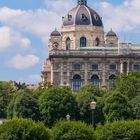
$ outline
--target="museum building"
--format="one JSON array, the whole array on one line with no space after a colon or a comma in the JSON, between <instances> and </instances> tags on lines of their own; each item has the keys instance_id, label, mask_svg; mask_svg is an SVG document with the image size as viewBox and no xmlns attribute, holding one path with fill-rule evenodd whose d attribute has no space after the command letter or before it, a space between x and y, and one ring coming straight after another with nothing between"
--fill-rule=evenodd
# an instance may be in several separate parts
<instances>
[{"instance_id":1,"label":"museum building","mask_svg":"<svg viewBox=\"0 0 140 140\"><path fill-rule=\"evenodd\" d=\"M127 74L132 70L140 70L140 45L129 43L120 43L119 39L116 33L112 29L106 34L105 34L101 16L94 10L87 5L87 0L77 0L77 6L75 7L66 14L66 16L62 17L62 25L60 33L56 28L50 35L48 48L49 50L49 57L44 61L42 73L41 77L44 83L44 81L50 82L54 85L61 86L69 86L73 90L78 90L82 86L91 83L101 87L108 87L110 81L114 79L118 75L122 73Z\"/></svg>"}]
</instances>

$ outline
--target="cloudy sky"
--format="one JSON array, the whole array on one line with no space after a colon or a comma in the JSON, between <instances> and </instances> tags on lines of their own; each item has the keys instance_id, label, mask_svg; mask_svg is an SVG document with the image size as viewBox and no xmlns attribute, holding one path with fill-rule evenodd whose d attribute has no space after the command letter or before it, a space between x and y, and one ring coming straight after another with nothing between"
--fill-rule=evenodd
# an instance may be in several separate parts
<instances>
[{"instance_id":1,"label":"cloudy sky","mask_svg":"<svg viewBox=\"0 0 140 140\"><path fill-rule=\"evenodd\" d=\"M62 15L63 17L70 9L76 5L77 0L0 0L0 80L13 80L25 82L30 83L37 83L41 80L40 77L40 72L42 68L42 64L48 54L47 48L48 40L50 33L56 26L59 30L61 26ZM106 32L112 28L118 35L121 41L130 41L137 44L140 44L140 0L88 0L88 5L97 11L103 19L104 27Z\"/></svg>"}]
</instances>

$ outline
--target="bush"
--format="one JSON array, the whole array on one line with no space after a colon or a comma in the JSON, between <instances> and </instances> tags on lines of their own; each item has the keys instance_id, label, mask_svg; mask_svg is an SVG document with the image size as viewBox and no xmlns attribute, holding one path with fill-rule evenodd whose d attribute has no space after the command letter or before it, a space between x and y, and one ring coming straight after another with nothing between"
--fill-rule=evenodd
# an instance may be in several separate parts
<instances>
[{"instance_id":1,"label":"bush","mask_svg":"<svg viewBox=\"0 0 140 140\"><path fill-rule=\"evenodd\" d=\"M52 129L52 131L54 138L54 140L95 140L94 135L94 128L93 130L92 126L88 126L87 124L77 121L78 122L72 121L62 121L58 122Z\"/></svg>"},{"instance_id":2,"label":"bush","mask_svg":"<svg viewBox=\"0 0 140 140\"><path fill-rule=\"evenodd\" d=\"M14 120L10 120L1 125L0 126L0 140L5 140L3 139L8 140L50 140L51 138L50 130L45 127L42 123L36 123L33 121L29 119L12 119Z\"/></svg>"},{"instance_id":3,"label":"bush","mask_svg":"<svg viewBox=\"0 0 140 140\"><path fill-rule=\"evenodd\" d=\"M132 108L133 114L134 119L140 119L140 96L137 96L131 100L130 103Z\"/></svg>"},{"instance_id":4,"label":"bush","mask_svg":"<svg viewBox=\"0 0 140 140\"><path fill-rule=\"evenodd\" d=\"M95 132L96 138L98 140L140 140L140 121L136 120L134 121L121 121L115 122L111 124L105 124L107 125L97 127L96 134Z\"/></svg>"},{"instance_id":5,"label":"bush","mask_svg":"<svg viewBox=\"0 0 140 140\"><path fill-rule=\"evenodd\" d=\"M54 123L61 119L67 118L66 117L67 113L68 114L70 115L72 119L75 119L77 115L77 104L73 95L72 94L71 90L70 90L66 88L52 87L45 91L40 97L39 103L40 107L40 111L42 118L43 122L47 125L51 127Z\"/></svg>"}]
</instances>

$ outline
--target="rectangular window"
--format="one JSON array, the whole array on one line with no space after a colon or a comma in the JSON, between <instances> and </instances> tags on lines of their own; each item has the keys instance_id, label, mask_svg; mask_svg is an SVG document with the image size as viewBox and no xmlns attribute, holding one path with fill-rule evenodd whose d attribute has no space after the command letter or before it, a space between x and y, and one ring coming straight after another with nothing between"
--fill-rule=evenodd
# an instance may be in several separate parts
<instances>
[{"instance_id":1,"label":"rectangular window","mask_svg":"<svg viewBox=\"0 0 140 140\"><path fill-rule=\"evenodd\" d=\"M93 64L92 66L92 70L98 70L98 64Z\"/></svg>"},{"instance_id":2,"label":"rectangular window","mask_svg":"<svg viewBox=\"0 0 140 140\"><path fill-rule=\"evenodd\" d=\"M135 64L133 67L134 70L140 70L140 65L139 64Z\"/></svg>"},{"instance_id":3,"label":"rectangular window","mask_svg":"<svg viewBox=\"0 0 140 140\"><path fill-rule=\"evenodd\" d=\"M110 70L116 70L116 64L110 64L109 66Z\"/></svg>"}]
</instances>

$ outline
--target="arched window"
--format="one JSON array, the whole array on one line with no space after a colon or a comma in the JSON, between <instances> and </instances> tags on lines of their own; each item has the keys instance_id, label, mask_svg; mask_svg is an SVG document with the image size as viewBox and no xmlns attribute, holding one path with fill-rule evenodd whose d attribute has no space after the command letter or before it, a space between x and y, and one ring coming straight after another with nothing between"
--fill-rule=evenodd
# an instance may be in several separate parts
<instances>
[{"instance_id":1,"label":"arched window","mask_svg":"<svg viewBox=\"0 0 140 140\"><path fill-rule=\"evenodd\" d=\"M97 37L95 40L95 46L99 46L100 42L100 39Z\"/></svg>"},{"instance_id":2,"label":"arched window","mask_svg":"<svg viewBox=\"0 0 140 140\"><path fill-rule=\"evenodd\" d=\"M113 74L109 76L109 87L110 89L114 89L115 87L115 82L116 76Z\"/></svg>"},{"instance_id":3,"label":"arched window","mask_svg":"<svg viewBox=\"0 0 140 140\"><path fill-rule=\"evenodd\" d=\"M100 85L100 81L98 75L94 75L91 77L91 81L94 85L99 86Z\"/></svg>"},{"instance_id":4,"label":"arched window","mask_svg":"<svg viewBox=\"0 0 140 140\"><path fill-rule=\"evenodd\" d=\"M116 76L112 74L112 75L109 76L109 80L115 80L116 78Z\"/></svg>"},{"instance_id":5,"label":"arched window","mask_svg":"<svg viewBox=\"0 0 140 140\"><path fill-rule=\"evenodd\" d=\"M123 73L126 74L127 74L127 62L124 62L123 65Z\"/></svg>"},{"instance_id":6,"label":"arched window","mask_svg":"<svg viewBox=\"0 0 140 140\"><path fill-rule=\"evenodd\" d=\"M73 78L72 86L74 91L79 90L81 86L81 76L79 75L75 75Z\"/></svg>"},{"instance_id":7,"label":"arched window","mask_svg":"<svg viewBox=\"0 0 140 140\"><path fill-rule=\"evenodd\" d=\"M73 63L73 69L78 70L82 69L81 68L81 65L79 63L75 63L74 65Z\"/></svg>"},{"instance_id":8,"label":"arched window","mask_svg":"<svg viewBox=\"0 0 140 140\"><path fill-rule=\"evenodd\" d=\"M58 49L59 44L56 42L54 42L53 45L53 49L56 50Z\"/></svg>"},{"instance_id":9,"label":"arched window","mask_svg":"<svg viewBox=\"0 0 140 140\"><path fill-rule=\"evenodd\" d=\"M109 67L110 70L116 70L116 66L117 68L116 64L110 64Z\"/></svg>"},{"instance_id":10,"label":"arched window","mask_svg":"<svg viewBox=\"0 0 140 140\"><path fill-rule=\"evenodd\" d=\"M71 41L69 37L66 39L66 50L69 50L71 45Z\"/></svg>"},{"instance_id":11,"label":"arched window","mask_svg":"<svg viewBox=\"0 0 140 140\"><path fill-rule=\"evenodd\" d=\"M86 47L86 43L87 41L85 37L81 37L80 40L80 47Z\"/></svg>"},{"instance_id":12,"label":"arched window","mask_svg":"<svg viewBox=\"0 0 140 140\"><path fill-rule=\"evenodd\" d=\"M133 66L133 70L140 71L140 64L134 64Z\"/></svg>"},{"instance_id":13,"label":"arched window","mask_svg":"<svg viewBox=\"0 0 140 140\"><path fill-rule=\"evenodd\" d=\"M98 70L98 64L92 64L92 70Z\"/></svg>"}]
</instances>

